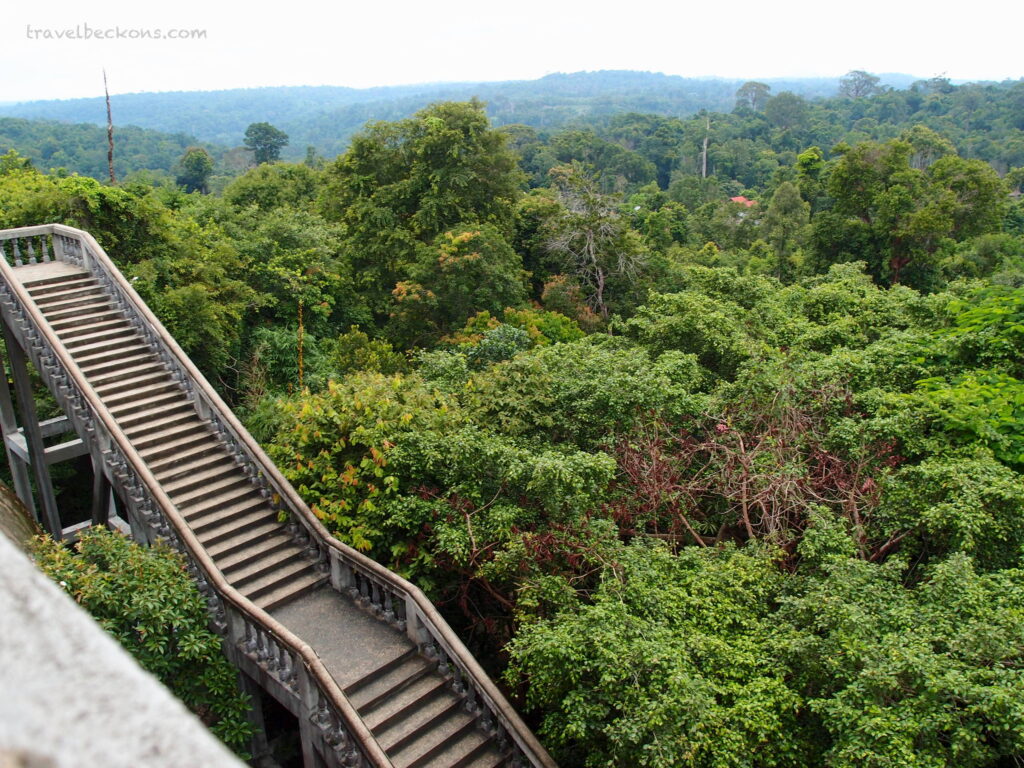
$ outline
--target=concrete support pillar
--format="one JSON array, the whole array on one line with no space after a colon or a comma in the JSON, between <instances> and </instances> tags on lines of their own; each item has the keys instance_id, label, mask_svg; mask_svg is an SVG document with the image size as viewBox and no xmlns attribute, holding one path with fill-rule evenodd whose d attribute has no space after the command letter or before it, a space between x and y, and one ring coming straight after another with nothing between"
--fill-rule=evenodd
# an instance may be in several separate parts
<instances>
[{"instance_id":1,"label":"concrete support pillar","mask_svg":"<svg viewBox=\"0 0 1024 768\"><path fill-rule=\"evenodd\" d=\"M12 450L9 440L19 434L19 430L16 417L4 360L0 355L0 374L4 380L0 384L0 428L16 494L21 501L38 522L39 516L35 506L32 490L28 463Z\"/></svg>"},{"instance_id":2,"label":"concrete support pillar","mask_svg":"<svg viewBox=\"0 0 1024 768\"><path fill-rule=\"evenodd\" d=\"M102 461L94 452L92 456L93 477L92 504L92 524L106 526L110 520L112 503L111 494L111 485L104 472Z\"/></svg>"},{"instance_id":3,"label":"concrete support pillar","mask_svg":"<svg viewBox=\"0 0 1024 768\"><path fill-rule=\"evenodd\" d=\"M240 689L249 695L252 702L252 707L249 712L248 719L254 730L254 734L250 741L250 749L253 764L259 764L260 760L269 755L270 751L267 740L265 720L262 703L262 688L244 672L239 670Z\"/></svg>"},{"instance_id":4,"label":"concrete support pillar","mask_svg":"<svg viewBox=\"0 0 1024 768\"><path fill-rule=\"evenodd\" d=\"M42 524L54 538L61 538L62 528L51 478L45 456L45 449L40 429L27 367L27 358L6 324L3 324L3 334L8 352L16 398L18 402L28 453L35 478L42 509Z\"/></svg>"}]
</instances>

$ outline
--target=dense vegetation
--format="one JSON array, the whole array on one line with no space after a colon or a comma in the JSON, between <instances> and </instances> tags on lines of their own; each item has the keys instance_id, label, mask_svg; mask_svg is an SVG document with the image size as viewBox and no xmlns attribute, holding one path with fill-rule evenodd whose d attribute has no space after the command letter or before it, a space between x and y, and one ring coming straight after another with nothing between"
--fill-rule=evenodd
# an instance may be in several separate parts
<instances>
[{"instance_id":1,"label":"dense vegetation","mask_svg":"<svg viewBox=\"0 0 1024 768\"><path fill-rule=\"evenodd\" d=\"M589 128L544 133L525 126L492 127L480 102L434 104L405 120L369 124L333 163L260 164L214 195L39 174L10 155L0 165L0 227L59 220L91 230L186 349L232 401L313 510L337 536L424 585L535 713L546 742L566 766L1002 766L1024 759L1024 300L1024 210L1019 199L1022 84L956 87L935 80L905 91L879 91L869 78L851 81L844 97L814 102L749 84L732 112L689 119L626 113Z\"/></svg>"}]
</instances>

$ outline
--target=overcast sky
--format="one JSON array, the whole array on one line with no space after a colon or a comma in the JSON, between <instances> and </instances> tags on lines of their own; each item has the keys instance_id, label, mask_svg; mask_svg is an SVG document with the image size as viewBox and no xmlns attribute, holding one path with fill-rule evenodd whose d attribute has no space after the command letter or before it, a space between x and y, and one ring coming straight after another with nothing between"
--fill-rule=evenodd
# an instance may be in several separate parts
<instances>
[{"instance_id":1,"label":"overcast sky","mask_svg":"<svg viewBox=\"0 0 1024 768\"><path fill-rule=\"evenodd\" d=\"M718 76L752 79L791 76L838 76L852 69L904 73L922 77L944 74L954 79L1016 79L1024 75L1019 36L1024 25L1024 3L1014 0L980 0L959 4L954 15L940 5L898 0L867 0L856 4L805 0L737 1L706 3L636 0L603 5L599 0L520 0L493 5L469 0L386 0L317 4L304 0L261 5L253 3L221 4L208 0L83 2L7 0L0 25L0 102L102 95L102 67L107 70L112 93L290 85L337 85L360 87L442 81L484 81L537 78L549 73L604 69L648 70L691 77ZM206 36L197 40L127 39L139 31L202 30ZM48 39L64 29L86 36L87 30L124 35L119 39Z\"/></svg>"}]
</instances>

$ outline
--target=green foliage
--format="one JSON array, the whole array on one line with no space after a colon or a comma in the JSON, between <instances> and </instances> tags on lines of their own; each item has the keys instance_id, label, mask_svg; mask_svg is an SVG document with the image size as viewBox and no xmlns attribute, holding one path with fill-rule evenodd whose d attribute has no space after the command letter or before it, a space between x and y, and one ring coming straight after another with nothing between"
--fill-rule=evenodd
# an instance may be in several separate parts
<instances>
[{"instance_id":1,"label":"green foliage","mask_svg":"<svg viewBox=\"0 0 1024 768\"><path fill-rule=\"evenodd\" d=\"M636 316L627 321L623 329L626 334L657 354L670 350L676 350L696 355L702 366L724 378L734 378L740 366L754 354L756 346L742 323L743 312L735 303L712 298L704 294L690 291L668 295L652 294L647 304L637 310Z\"/></svg>"},{"instance_id":2,"label":"green foliage","mask_svg":"<svg viewBox=\"0 0 1024 768\"><path fill-rule=\"evenodd\" d=\"M266 122L251 123L245 131L244 142L245 146L254 153L254 159L257 164L272 163L278 161L282 147L287 146L289 139L287 134Z\"/></svg>"},{"instance_id":3,"label":"green foliage","mask_svg":"<svg viewBox=\"0 0 1024 768\"><path fill-rule=\"evenodd\" d=\"M0 155L14 153L40 170L57 169L66 174L72 173L103 180L109 178L106 129L98 124L86 124L90 118L79 117L72 121L29 120L6 117L0 118ZM144 171L166 176L173 172L183 154L199 148L196 139L179 129L169 132L140 128L138 123L122 124L116 126L115 175L120 179L132 177ZM201 150L219 157L220 149L206 143ZM102 114L102 108L96 114Z\"/></svg>"},{"instance_id":4,"label":"green foliage","mask_svg":"<svg viewBox=\"0 0 1024 768\"><path fill-rule=\"evenodd\" d=\"M772 606L782 585L781 576L766 553L691 549L674 556L663 548L637 544L622 548L587 602L580 602L552 618L526 624L508 649L512 656L511 679L521 676L529 680L528 704L546 710L541 732L567 765L712 766L779 766L804 764L810 745L798 726L802 698L787 685L787 669L778 659Z\"/></svg>"},{"instance_id":5,"label":"green foliage","mask_svg":"<svg viewBox=\"0 0 1024 768\"><path fill-rule=\"evenodd\" d=\"M980 567L986 570L1017 567L1024 542L1024 478L994 459L990 452L978 449L973 454L929 457L918 464L900 468L885 482L879 528L890 534L905 530L916 530L916 536L904 544L904 551L924 559L934 553L960 552L972 556Z\"/></svg>"},{"instance_id":6,"label":"green foliage","mask_svg":"<svg viewBox=\"0 0 1024 768\"><path fill-rule=\"evenodd\" d=\"M248 697L237 689L237 672L222 654L220 638L207 628L208 615L204 601L186 571L180 556L161 545L148 549L106 529L96 528L82 532L74 551L44 536L36 540L33 553L40 568L62 587L135 657L142 667L153 674L205 722L220 739L237 750L243 749L252 733L247 714L251 704Z\"/></svg>"},{"instance_id":7,"label":"green foliage","mask_svg":"<svg viewBox=\"0 0 1024 768\"><path fill-rule=\"evenodd\" d=\"M796 629L787 654L795 674L793 685L804 692L823 753L814 763L832 766L991 766L1018 759L1024 750L1024 730L1021 726L1022 676L1020 666L1024 645L1019 618L1024 601L1024 584L1020 570L980 574L967 556L958 555L933 565L921 585L909 589L902 584L900 563L882 567L856 560L838 560L801 586L780 612L780 618Z\"/></svg>"},{"instance_id":8,"label":"green foliage","mask_svg":"<svg viewBox=\"0 0 1024 768\"><path fill-rule=\"evenodd\" d=\"M206 192L208 180L214 169L214 160L207 151L200 147L189 147L178 161L178 174L176 178L177 185L184 186L187 192Z\"/></svg>"},{"instance_id":9,"label":"green foliage","mask_svg":"<svg viewBox=\"0 0 1024 768\"><path fill-rule=\"evenodd\" d=\"M433 243L452 228L491 225L498 236L509 237L513 231L514 209L522 177L514 156L505 146L505 135L491 129L480 102L439 104L424 109L413 118L396 123L375 123L353 138L349 151L328 167L323 206L326 216L345 225L357 272L363 276L366 286L377 295L372 304L380 313L393 286L402 279L406 267L417 259L419 245Z\"/></svg>"},{"instance_id":10,"label":"green foliage","mask_svg":"<svg viewBox=\"0 0 1024 768\"><path fill-rule=\"evenodd\" d=\"M578 342L538 348L529 353L522 353L473 377L473 391L468 397L478 420L508 434L588 447L610 440L614 434L629 430L650 409L663 409L671 413L695 407L689 393L701 376L692 361L673 357L673 365L660 360L654 364L645 350L625 345Z\"/></svg>"},{"instance_id":11,"label":"green foliage","mask_svg":"<svg viewBox=\"0 0 1024 768\"><path fill-rule=\"evenodd\" d=\"M254 206L264 213L281 208L311 208L317 200L321 184L321 173L303 164L272 163L259 165L233 180L223 191L223 199L239 209Z\"/></svg>"},{"instance_id":12,"label":"green foliage","mask_svg":"<svg viewBox=\"0 0 1024 768\"><path fill-rule=\"evenodd\" d=\"M505 308L518 306L526 301L526 289L521 259L508 245L496 228L490 225L471 226L467 225L439 235L432 247L420 246L416 261L409 268L409 280L399 282L393 292L395 307L391 320L391 333L409 346L423 346L460 326L470 317L479 312L497 314Z\"/></svg>"},{"instance_id":13,"label":"green foliage","mask_svg":"<svg viewBox=\"0 0 1024 768\"><path fill-rule=\"evenodd\" d=\"M325 352L325 361L331 374L342 376L358 371L372 371L387 375L404 372L409 367L405 355L395 350L389 342L379 339L372 339L356 326L352 326L349 331L335 338L322 342Z\"/></svg>"}]
</instances>

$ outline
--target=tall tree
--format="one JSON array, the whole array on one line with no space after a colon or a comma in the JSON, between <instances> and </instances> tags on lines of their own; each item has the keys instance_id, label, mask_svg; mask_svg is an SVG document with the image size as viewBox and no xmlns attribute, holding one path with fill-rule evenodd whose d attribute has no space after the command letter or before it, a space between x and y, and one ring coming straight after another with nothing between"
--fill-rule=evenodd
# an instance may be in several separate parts
<instances>
[{"instance_id":1,"label":"tall tree","mask_svg":"<svg viewBox=\"0 0 1024 768\"><path fill-rule=\"evenodd\" d=\"M190 192L197 191L205 193L207 189L207 182L214 169L213 159L205 149L200 147L189 147L178 161L178 171L175 182Z\"/></svg>"},{"instance_id":2,"label":"tall tree","mask_svg":"<svg viewBox=\"0 0 1024 768\"><path fill-rule=\"evenodd\" d=\"M771 87L764 83L756 81L748 81L737 90L735 95L737 108L745 107L757 111L761 111L770 96Z\"/></svg>"},{"instance_id":3,"label":"tall tree","mask_svg":"<svg viewBox=\"0 0 1024 768\"><path fill-rule=\"evenodd\" d=\"M266 122L251 123L245 131L244 145L253 152L256 164L260 164L276 162L279 158L281 149L288 145L289 139L287 134Z\"/></svg>"},{"instance_id":4,"label":"tall tree","mask_svg":"<svg viewBox=\"0 0 1024 768\"><path fill-rule=\"evenodd\" d=\"M878 85L880 81L878 77L861 70L852 70L839 79L839 95L853 99L864 98L873 95L879 91Z\"/></svg>"},{"instance_id":5,"label":"tall tree","mask_svg":"<svg viewBox=\"0 0 1024 768\"><path fill-rule=\"evenodd\" d=\"M810 217L810 204L804 201L796 184L787 180L777 188L770 201L763 224L767 241L773 248L775 261L773 271L779 280L788 281L793 278L795 265L794 256L806 238Z\"/></svg>"},{"instance_id":6,"label":"tall tree","mask_svg":"<svg viewBox=\"0 0 1024 768\"><path fill-rule=\"evenodd\" d=\"M375 122L353 138L349 150L328 167L323 205L324 215L345 225L354 267L363 280L377 314L387 313L393 286L405 276L421 245L432 243L439 235L459 225L492 224L503 238L510 239L514 231L515 207L524 179L515 155L506 147L506 135L491 128L482 102L435 103L402 122Z\"/></svg>"},{"instance_id":7,"label":"tall tree","mask_svg":"<svg viewBox=\"0 0 1024 768\"><path fill-rule=\"evenodd\" d=\"M999 229L1005 199L1002 182L992 168L979 160L964 160L954 155L941 158L926 170L911 168L910 161L915 149L907 141L894 140L884 143L865 142L852 147L841 143L834 150L840 157L829 178L828 192L836 202L831 212L815 217L815 234L820 254L831 254L830 260L866 259L876 278L885 283L909 282L923 288L928 285L926 275L934 268L936 255L945 244Z\"/></svg>"},{"instance_id":8,"label":"tall tree","mask_svg":"<svg viewBox=\"0 0 1024 768\"><path fill-rule=\"evenodd\" d=\"M609 281L616 277L633 278L644 263L644 251L638 235L619 214L618 209L611 198L600 193L593 178L587 175L579 164L553 168L550 175L564 209L563 214L549 223L548 249L563 260L566 269L580 281L594 310L604 317L609 315L608 294Z\"/></svg>"}]
</instances>

